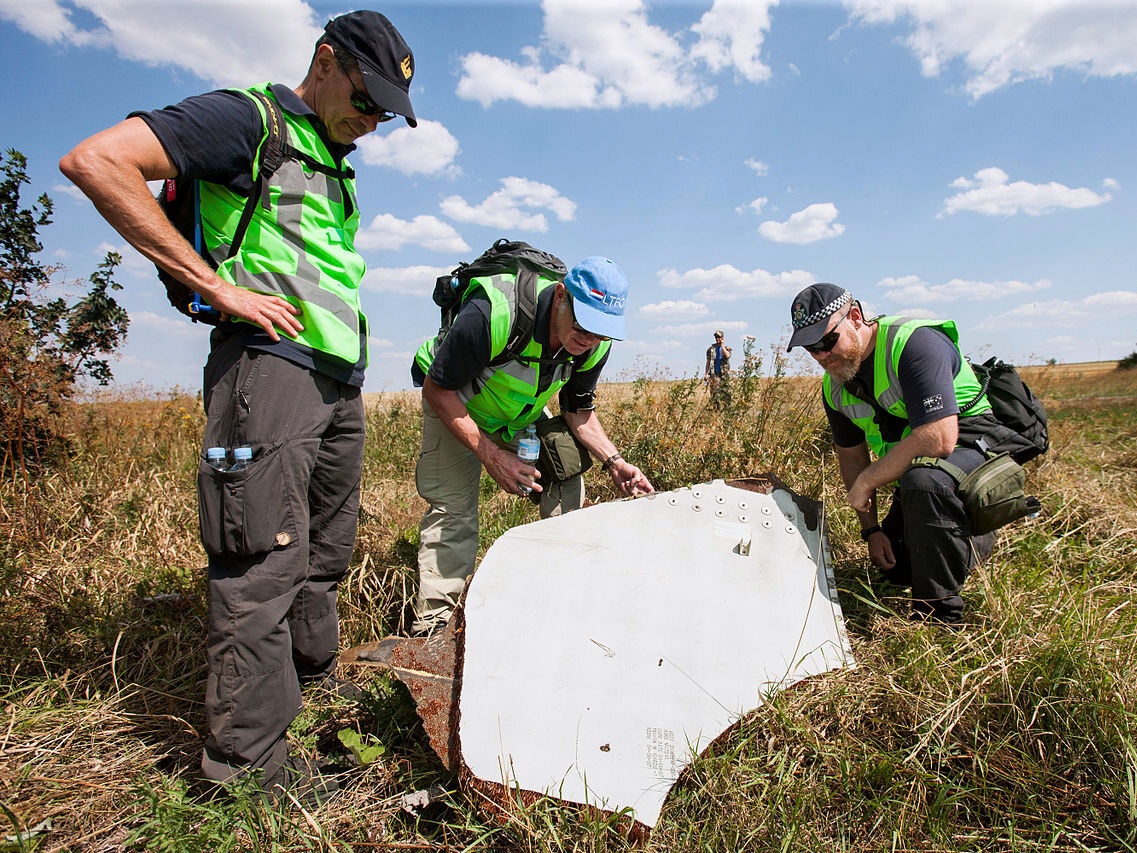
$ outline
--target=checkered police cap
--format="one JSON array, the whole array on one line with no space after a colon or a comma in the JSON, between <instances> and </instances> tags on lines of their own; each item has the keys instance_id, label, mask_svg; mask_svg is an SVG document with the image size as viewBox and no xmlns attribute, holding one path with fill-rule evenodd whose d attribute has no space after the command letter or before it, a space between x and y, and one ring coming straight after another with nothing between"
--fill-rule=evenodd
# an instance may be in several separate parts
<instances>
[{"instance_id":1,"label":"checkered police cap","mask_svg":"<svg viewBox=\"0 0 1137 853\"><path fill-rule=\"evenodd\" d=\"M801 291L794 299L791 309L791 320L794 330L786 350L788 351L797 346L813 345L824 336L830 317L853 299L850 292L843 288L829 283L816 283Z\"/></svg>"}]
</instances>

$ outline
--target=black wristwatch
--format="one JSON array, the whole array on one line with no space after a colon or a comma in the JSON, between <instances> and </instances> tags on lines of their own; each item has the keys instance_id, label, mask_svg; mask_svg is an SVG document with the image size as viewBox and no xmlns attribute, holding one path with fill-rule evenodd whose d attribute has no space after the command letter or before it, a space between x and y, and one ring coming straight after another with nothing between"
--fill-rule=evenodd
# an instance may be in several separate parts
<instances>
[{"instance_id":1,"label":"black wristwatch","mask_svg":"<svg viewBox=\"0 0 1137 853\"><path fill-rule=\"evenodd\" d=\"M877 524L861 530L860 535L862 539L867 542L872 535L883 531L880 525Z\"/></svg>"}]
</instances>

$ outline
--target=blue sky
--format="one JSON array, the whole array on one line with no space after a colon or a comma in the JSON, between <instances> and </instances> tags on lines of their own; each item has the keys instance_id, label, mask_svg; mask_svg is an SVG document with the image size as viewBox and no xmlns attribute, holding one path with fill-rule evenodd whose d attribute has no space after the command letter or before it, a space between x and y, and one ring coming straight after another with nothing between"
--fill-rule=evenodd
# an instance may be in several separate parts
<instances>
[{"instance_id":1,"label":"blue sky","mask_svg":"<svg viewBox=\"0 0 1137 853\"><path fill-rule=\"evenodd\" d=\"M434 278L502 236L529 241L572 262L589 255L611 256L630 277L628 340L615 346L607 378L695 374L716 327L740 350L745 335L764 353L788 339L788 303L799 289L817 280L844 284L872 311L954 318L967 353L1029 363L1117 359L1137 349L1137 3L1075 0L774 2L647 2L624 0L452 3L392 2L380 6L415 51L417 70L411 94L421 125L384 124L353 155L364 225L359 242L369 266L363 300L373 328L367 391L408 389L411 354L438 326L430 296ZM304 75L315 37L342 5L295 0L0 0L0 60L4 78L2 146L27 154L32 181L23 202L45 191L55 200L55 223L43 232L46 260L66 267L58 278L88 276L109 247L124 251L121 300L132 316L129 338L112 368L119 383L198 388L208 335L169 308L151 266L130 250L58 172L57 160L79 140L141 108L159 107L200 91L270 79L295 85Z\"/></svg>"}]
</instances>

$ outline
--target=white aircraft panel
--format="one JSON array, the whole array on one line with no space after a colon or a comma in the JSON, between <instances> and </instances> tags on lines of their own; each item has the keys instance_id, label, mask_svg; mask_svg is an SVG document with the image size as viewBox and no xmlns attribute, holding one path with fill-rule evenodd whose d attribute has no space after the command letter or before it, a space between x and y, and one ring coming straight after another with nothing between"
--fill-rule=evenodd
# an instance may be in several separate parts
<instances>
[{"instance_id":1,"label":"white aircraft panel","mask_svg":"<svg viewBox=\"0 0 1137 853\"><path fill-rule=\"evenodd\" d=\"M639 499L608 503L509 530L489 549L467 590L460 728L462 758L471 772L482 779L613 810L630 807L639 822L654 827L667 792L689 760L766 696L805 677L853 663L831 577L819 504L810 529L792 494L780 488L767 496L716 482Z\"/></svg>"}]
</instances>

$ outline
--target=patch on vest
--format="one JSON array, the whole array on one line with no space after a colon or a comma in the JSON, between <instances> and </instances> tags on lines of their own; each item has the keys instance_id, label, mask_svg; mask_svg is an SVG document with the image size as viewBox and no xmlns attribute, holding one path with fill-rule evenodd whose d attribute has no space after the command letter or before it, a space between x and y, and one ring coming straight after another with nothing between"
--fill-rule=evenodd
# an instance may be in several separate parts
<instances>
[{"instance_id":1,"label":"patch on vest","mask_svg":"<svg viewBox=\"0 0 1137 853\"><path fill-rule=\"evenodd\" d=\"M942 410L944 407L942 394L936 394L923 399L922 403L924 413L927 414Z\"/></svg>"}]
</instances>

